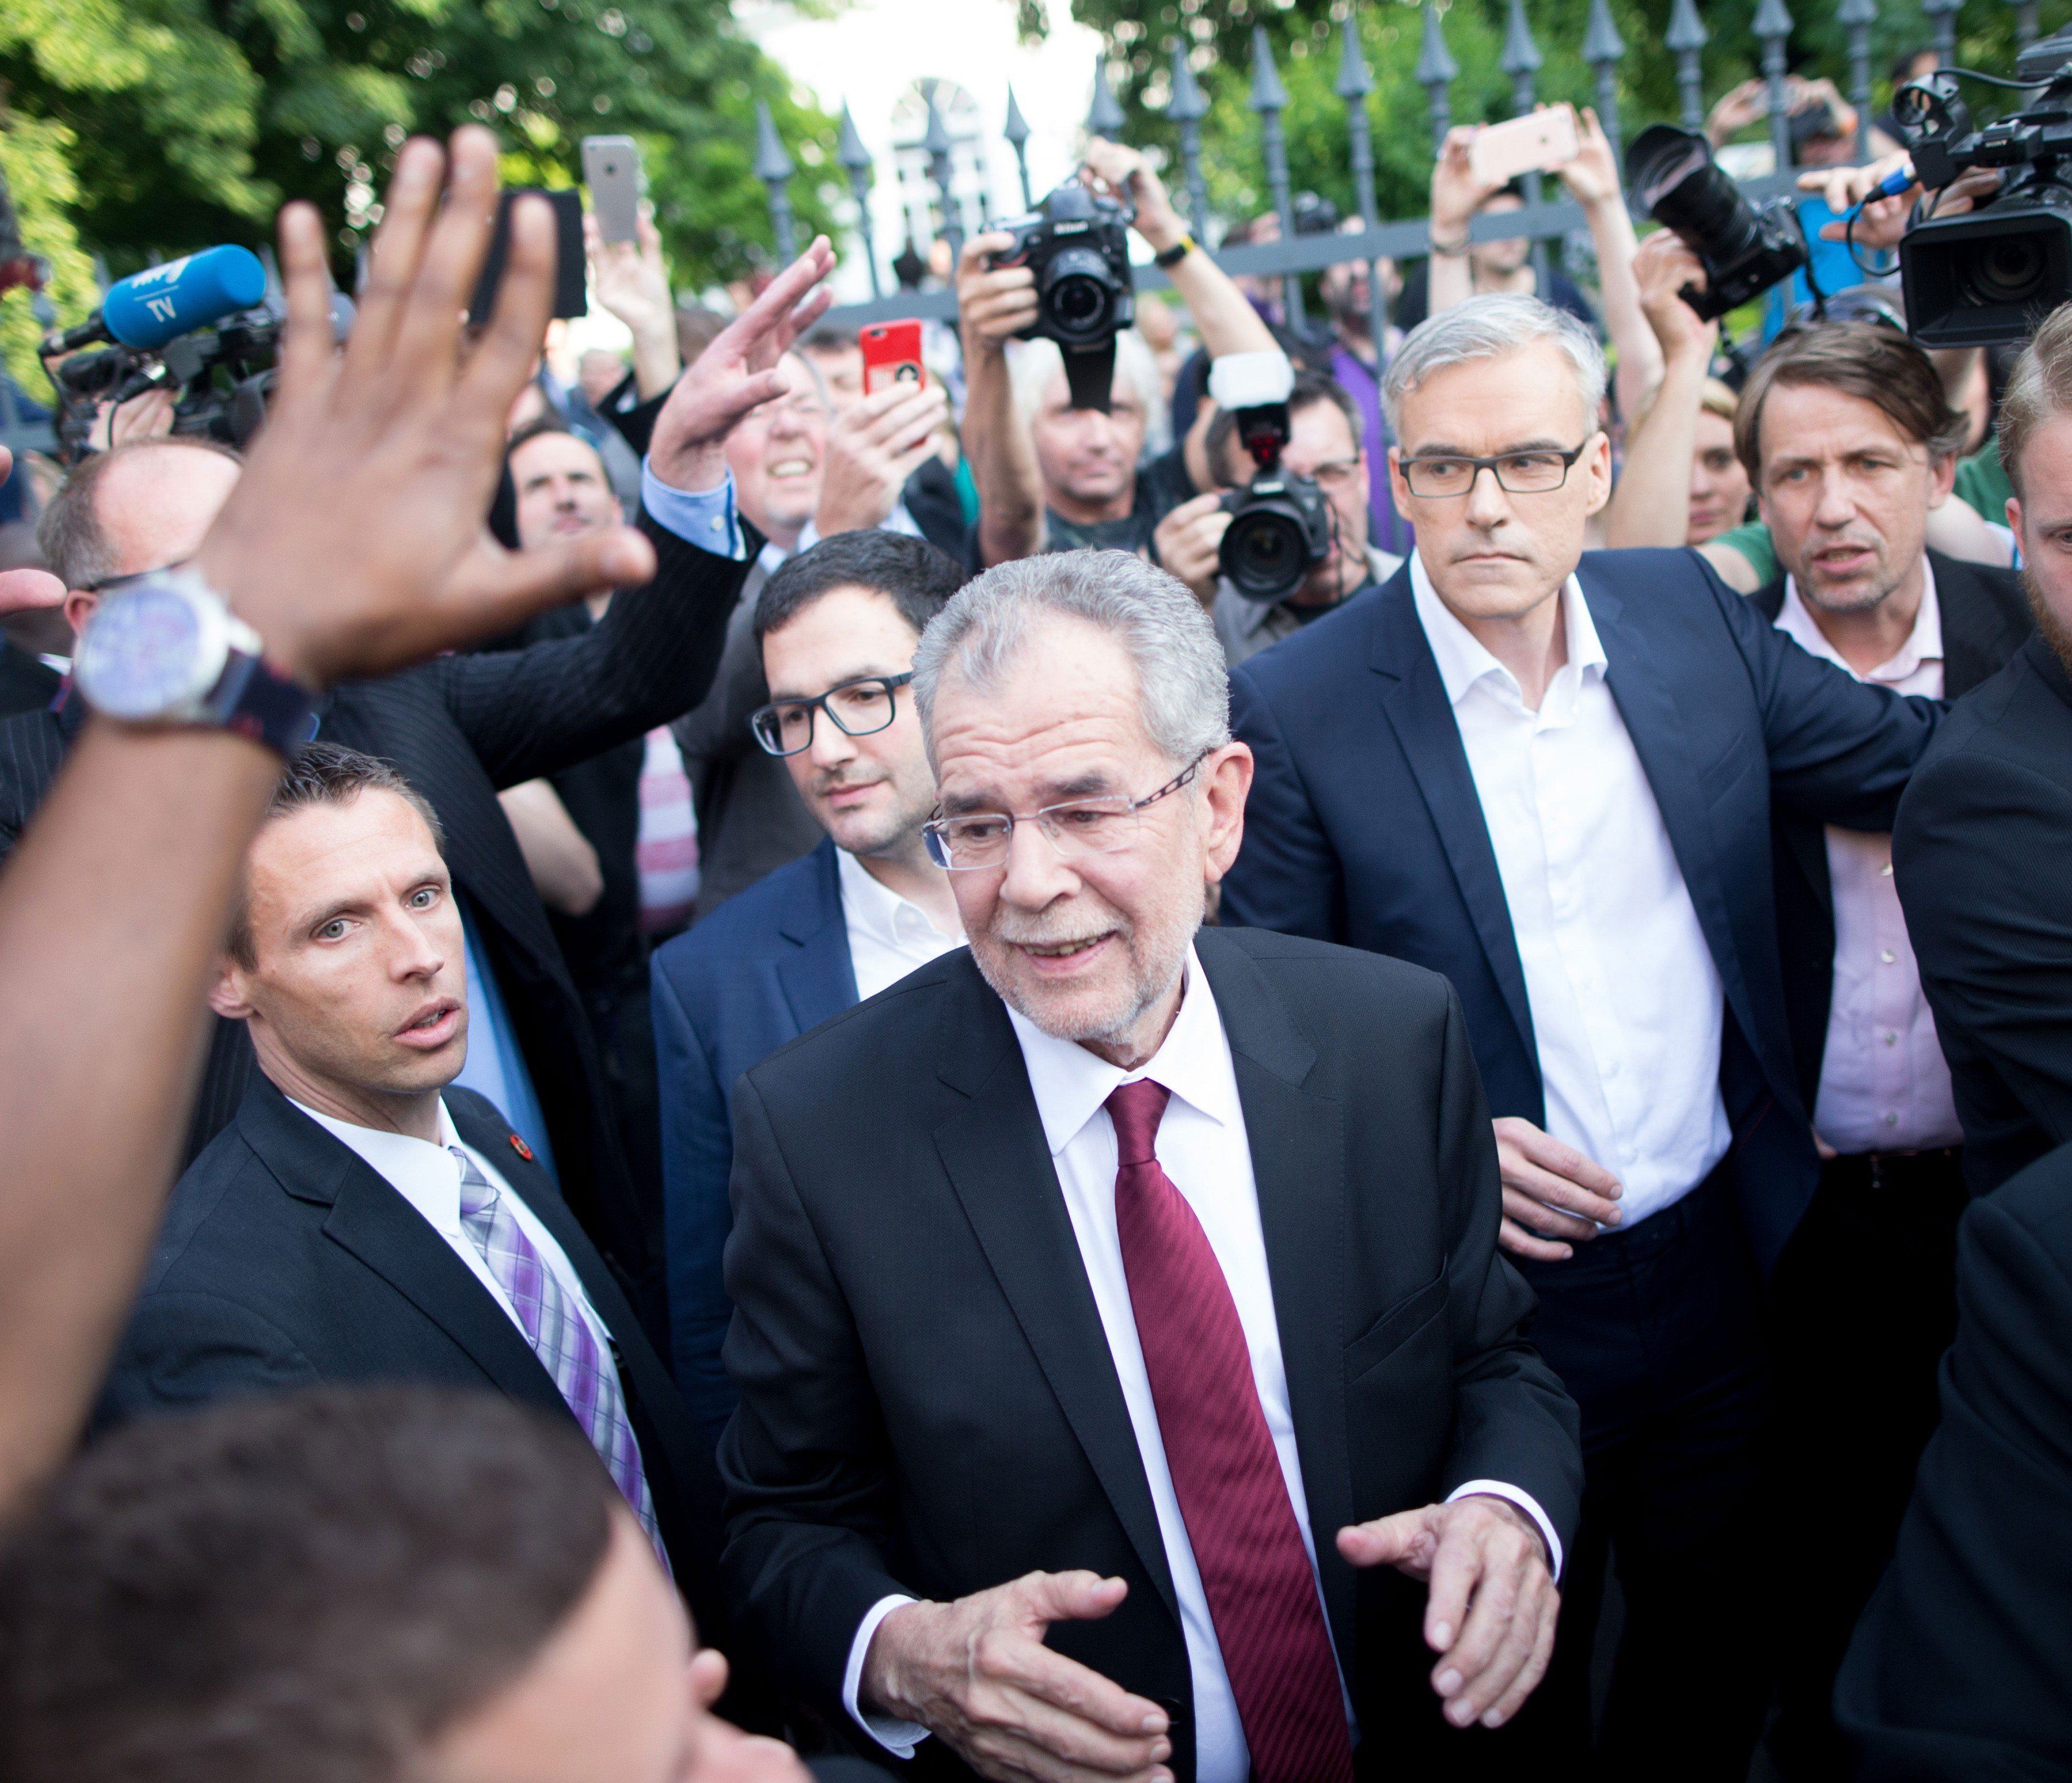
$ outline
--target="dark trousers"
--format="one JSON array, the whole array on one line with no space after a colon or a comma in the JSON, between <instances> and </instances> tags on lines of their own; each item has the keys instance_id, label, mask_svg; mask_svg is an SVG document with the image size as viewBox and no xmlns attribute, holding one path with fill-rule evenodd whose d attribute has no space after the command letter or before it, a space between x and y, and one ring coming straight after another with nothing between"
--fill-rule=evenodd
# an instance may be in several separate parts
<instances>
[{"instance_id":1,"label":"dark trousers","mask_svg":"<svg viewBox=\"0 0 2072 1783\"><path fill-rule=\"evenodd\" d=\"M1581 1407L1585 1476L1582 1521L1565 1569L1556 1646L1548 1675L1518 1725L1548 1756L1598 1778L1745 1781L1769 1692L1764 1633L1757 1626L1761 1554L1753 1520L1767 1394L1757 1279L1729 1191L1716 1172L1704 1187L1628 1231L1604 1233L1560 1263L1520 1262L1542 1303L1531 1335ZM1593 1737L1591 1669L1609 1554L1626 1607L1601 1723Z\"/></svg>"},{"instance_id":2,"label":"dark trousers","mask_svg":"<svg viewBox=\"0 0 2072 1783\"><path fill-rule=\"evenodd\" d=\"M1836 1673L1852 1629L1891 1554L1921 1453L1938 1420L1938 1365L1955 1332L1955 1226L1967 1202L1956 1148L1930 1153L1839 1158L1826 1163L1817 1194L1773 1274L1768 1310L1775 1386L1767 1488L1778 1598L1770 1618L1776 1643L1779 1711L1770 1744L1779 1770L1794 1783L1849 1777L1852 1760L1830 1715Z\"/></svg>"}]
</instances>

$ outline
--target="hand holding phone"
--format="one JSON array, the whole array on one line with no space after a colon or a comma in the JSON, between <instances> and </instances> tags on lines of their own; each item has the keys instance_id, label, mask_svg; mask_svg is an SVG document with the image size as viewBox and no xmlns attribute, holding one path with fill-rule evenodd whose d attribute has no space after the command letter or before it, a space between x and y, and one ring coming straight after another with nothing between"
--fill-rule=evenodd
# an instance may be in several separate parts
<instances>
[{"instance_id":1,"label":"hand holding phone","mask_svg":"<svg viewBox=\"0 0 2072 1783\"><path fill-rule=\"evenodd\" d=\"M581 146L584 177L590 195L590 208L598 221L600 239L607 243L636 241L639 205L644 190L644 178L638 146L629 135L584 137Z\"/></svg>"},{"instance_id":2,"label":"hand holding phone","mask_svg":"<svg viewBox=\"0 0 2072 1783\"><path fill-rule=\"evenodd\" d=\"M1477 183L1486 188L1498 188L1525 172L1549 172L1575 158L1581 145L1574 108L1564 102L1484 127L1474 136L1469 150L1470 170Z\"/></svg>"},{"instance_id":3,"label":"hand holding phone","mask_svg":"<svg viewBox=\"0 0 2072 1783\"><path fill-rule=\"evenodd\" d=\"M864 393L868 396L898 384L917 390L925 388L928 381L921 352L921 323L917 319L866 326L860 331L859 340L863 357Z\"/></svg>"}]
</instances>

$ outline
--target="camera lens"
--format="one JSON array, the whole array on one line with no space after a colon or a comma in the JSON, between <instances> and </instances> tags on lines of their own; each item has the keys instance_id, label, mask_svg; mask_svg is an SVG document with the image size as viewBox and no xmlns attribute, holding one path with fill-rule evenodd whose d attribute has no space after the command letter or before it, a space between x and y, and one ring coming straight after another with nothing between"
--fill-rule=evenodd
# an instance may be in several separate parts
<instances>
[{"instance_id":1,"label":"camera lens","mask_svg":"<svg viewBox=\"0 0 2072 1783\"><path fill-rule=\"evenodd\" d=\"M1051 300L1054 314L1061 324L1076 331L1089 329L1096 324L1106 305L1106 294L1092 278L1075 275L1063 280L1053 290Z\"/></svg>"},{"instance_id":2,"label":"camera lens","mask_svg":"<svg viewBox=\"0 0 2072 1783\"><path fill-rule=\"evenodd\" d=\"M1072 246L1054 253L1045 266L1040 280L1039 297L1047 320L1059 335L1070 340L1092 340L1115 331L1113 280L1099 250L1088 246Z\"/></svg>"},{"instance_id":3,"label":"camera lens","mask_svg":"<svg viewBox=\"0 0 2072 1783\"><path fill-rule=\"evenodd\" d=\"M1758 229L1754 213L1731 179L1719 168L1704 137L1671 126L1659 124L1645 130L1630 145L1626 159L1628 180L1649 214L1679 237L1708 264L1733 265L1752 246Z\"/></svg>"},{"instance_id":4,"label":"camera lens","mask_svg":"<svg viewBox=\"0 0 2072 1783\"><path fill-rule=\"evenodd\" d=\"M1255 508L1233 516L1219 553L1222 569L1240 593L1256 599L1279 599L1294 590L1310 566L1309 543L1300 523L1291 515L1268 508Z\"/></svg>"},{"instance_id":5,"label":"camera lens","mask_svg":"<svg viewBox=\"0 0 2072 1783\"><path fill-rule=\"evenodd\" d=\"M1976 244L1975 256L1962 270L1964 294L1970 302L1980 305L2020 304L2037 296L2048 274L2048 258L2041 238L2032 233L2014 233L1988 238Z\"/></svg>"}]
</instances>

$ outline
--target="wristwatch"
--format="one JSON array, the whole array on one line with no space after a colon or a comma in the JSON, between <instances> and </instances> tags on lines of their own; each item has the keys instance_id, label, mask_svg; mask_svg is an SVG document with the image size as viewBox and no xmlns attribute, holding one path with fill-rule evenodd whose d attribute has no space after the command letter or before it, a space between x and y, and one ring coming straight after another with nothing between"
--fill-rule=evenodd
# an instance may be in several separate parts
<instances>
[{"instance_id":1,"label":"wristwatch","mask_svg":"<svg viewBox=\"0 0 2072 1783\"><path fill-rule=\"evenodd\" d=\"M92 710L124 723L214 727L236 731L291 760L315 732L314 698L306 687L265 660L261 639L191 569L149 573L125 583L105 597L81 633L72 668L74 686Z\"/></svg>"}]
</instances>

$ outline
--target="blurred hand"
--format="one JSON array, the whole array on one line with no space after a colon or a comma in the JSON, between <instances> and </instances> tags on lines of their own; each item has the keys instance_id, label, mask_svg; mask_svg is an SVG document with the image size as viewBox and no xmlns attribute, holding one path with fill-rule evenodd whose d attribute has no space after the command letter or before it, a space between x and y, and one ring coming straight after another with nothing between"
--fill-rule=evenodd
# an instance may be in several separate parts
<instances>
[{"instance_id":1,"label":"blurred hand","mask_svg":"<svg viewBox=\"0 0 2072 1783\"><path fill-rule=\"evenodd\" d=\"M730 1670L723 1656L713 1649L698 1651L688 1668L686 1682L691 1723L680 1775L697 1783L810 1783L810 1774L795 1752L779 1739L749 1735L712 1712L713 1706L724 1692Z\"/></svg>"},{"instance_id":2,"label":"blurred hand","mask_svg":"<svg viewBox=\"0 0 2072 1783\"><path fill-rule=\"evenodd\" d=\"M1768 115L1770 107L1767 80L1759 76L1745 80L1718 101L1708 115L1704 133L1716 148L1743 129Z\"/></svg>"},{"instance_id":3,"label":"blurred hand","mask_svg":"<svg viewBox=\"0 0 2072 1783\"><path fill-rule=\"evenodd\" d=\"M1543 1538L1528 1516L1505 1499L1471 1496L1340 1530L1336 1541L1342 1556L1358 1567L1388 1564L1412 1577L1431 1581L1424 1630L1428 1645L1441 1655L1431 1678L1453 1725L1499 1726L1515 1715L1544 1675L1552 1649L1560 1604Z\"/></svg>"},{"instance_id":4,"label":"blurred hand","mask_svg":"<svg viewBox=\"0 0 2072 1783\"><path fill-rule=\"evenodd\" d=\"M1231 517L1223 509L1220 491L1192 498L1172 509L1154 529L1153 547L1157 562L1189 587L1206 608L1212 604L1217 592L1219 574L1219 550Z\"/></svg>"},{"instance_id":5,"label":"blurred hand","mask_svg":"<svg viewBox=\"0 0 2072 1783\"><path fill-rule=\"evenodd\" d=\"M516 624L544 607L652 575L653 552L638 534L619 527L517 554L491 542L484 522L501 463L504 418L536 360L551 306L554 266L552 212L537 199L514 208L508 268L493 315L463 360L461 315L488 245L498 191L495 137L471 126L454 133L450 156L427 138L407 142L397 158L355 326L343 356L334 351L327 230L314 208L297 203L282 212L279 237L286 314L277 390L242 476L197 554L196 569L259 632L272 657L312 687L390 670Z\"/></svg>"},{"instance_id":6,"label":"blurred hand","mask_svg":"<svg viewBox=\"0 0 2072 1783\"><path fill-rule=\"evenodd\" d=\"M1449 130L1434 165L1431 183L1430 231L1434 240L1453 243L1464 239L1470 220L1482 203L1501 187L1501 184L1485 184L1474 175L1469 149L1482 126L1456 126Z\"/></svg>"},{"instance_id":7,"label":"blurred hand","mask_svg":"<svg viewBox=\"0 0 2072 1783\"><path fill-rule=\"evenodd\" d=\"M1663 228L1641 241L1632 265L1642 311L1662 349L1665 360L1684 356L1701 356L1708 364L1717 342L1718 323L1703 320L1680 293L1687 284L1703 293L1707 283L1704 269L1696 254L1672 232Z\"/></svg>"},{"instance_id":8,"label":"blurred hand","mask_svg":"<svg viewBox=\"0 0 2072 1783\"><path fill-rule=\"evenodd\" d=\"M717 488L725 476L724 442L733 428L755 408L789 392L791 382L779 361L831 305L833 295L824 283L836 260L826 238L821 236L714 338L674 386L656 418L649 447L652 467L663 482L677 489L696 492Z\"/></svg>"},{"instance_id":9,"label":"blurred hand","mask_svg":"<svg viewBox=\"0 0 2072 1783\"><path fill-rule=\"evenodd\" d=\"M0 616L18 612L54 608L62 605L66 591L62 581L43 570L19 570L0 573ZM10 450L0 445L0 484L6 482L11 474L14 460Z\"/></svg>"},{"instance_id":10,"label":"blurred hand","mask_svg":"<svg viewBox=\"0 0 2072 1783\"><path fill-rule=\"evenodd\" d=\"M1036 321L1039 311L1033 270L1025 265L991 267L988 256L1009 249L1013 238L997 231L968 239L964 246L956 274L958 323L967 357L998 355L1006 342Z\"/></svg>"},{"instance_id":11,"label":"blurred hand","mask_svg":"<svg viewBox=\"0 0 2072 1783\"><path fill-rule=\"evenodd\" d=\"M828 422L822 492L815 523L820 536L882 526L898 502L907 480L935 448L934 434L948 415L948 396L939 383L931 382L919 389L898 384L857 400Z\"/></svg>"},{"instance_id":12,"label":"blurred hand","mask_svg":"<svg viewBox=\"0 0 2072 1783\"><path fill-rule=\"evenodd\" d=\"M948 1604L917 1603L894 1610L880 1625L866 1653L859 1694L866 1710L925 1725L983 1777L999 1780L1041 1779L1048 1783L1170 1783L1169 1720L1164 1711L1043 1644L1052 1621L1104 1618L1120 1604L1128 1589L1122 1581L1076 1571L1061 1574L1039 1572Z\"/></svg>"},{"instance_id":13,"label":"blurred hand","mask_svg":"<svg viewBox=\"0 0 2072 1783\"><path fill-rule=\"evenodd\" d=\"M1575 112L1579 142L1577 154L1553 170L1578 203L1585 208L1616 200L1623 203L1621 171L1609 141L1593 108L1585 107Z\"/></svg>"},{"instance_id":14,"label":"blurred hand","mask_svg":"<svg viewBox=\"0 0 2072 1783\"><path fill-rule=\"evenodd\" d=\"M168 387L156 387L116 406L105 399L97 406L96 418L88 438L91 449L102 452L134 441L170 436L174 426L176 393Z\"/></svg>"},{"instance_id":15,"label":"blurred hand","mask_svg":"<svg viewBox=\"0 0 2072 1783\"><path fill-rule=\"evenodd\" d=\"M1596 1237L1598 1226L1618 1225L1623 1215L1617 1203L1623 1188L1610 1172L1521 1118L1505 1117L1494 1121L1500 1167L1503 1211L1499 1229L1499 1245L1511 1254L1544 1260L1559 1260L1571 1256L1572 1242L1585 1242Z\"/></svg>"},{"instance_id":16,"label":"blurred hand","mask_svg":"<svg viewBox=\"0 0 2072 1783\"><path fill-rule=\"evenodd\" d=\"M583 228L591 282L599 304L635 334L668 332L674 339L674 300L659 233L652 220L652 206L643 200L639 206L635 241L604 242L595 215L585 212Z\"/></svg>"},{"instance_id":17,"label":"blurred hand","mask_svg":"<svg viewBox=\"0 0 2072 1783\"><path fill-rule=\"evenodd\" d=\"M1082 178L1092 189L1135 207L1134 227L1155 252L1161 252L1177 243L1186 232L1159 177L1140 150L1096 138L1089 141L1083 159Z\"/></svg>"},{"instance_id":18,"label":"blurred hand","mask_svg":"<svg viewBox=\"0 0 2072 1783\"><path fill-rule=\"evenodd\" d=\"M1918 183L1896 196L1864 201L1888 175L1897 170L1911 171L1910 157L1904 150L1881 159L1864 167L1801 172L1797 183L1800 190L1819 192L1838 220L1820 226L1820 237L1837 241L1852 238L1860 249L1896 249L1908 228L1913 208L1926 194ZM1938 216L1961 215L1975 208L1999 189L2004 178L2000 169L1984 168L1967 171L1942 190L1934 204ZM1864 205L1851 230L1845 213L1857 204Z\"/></svg>"}]
</instances>

